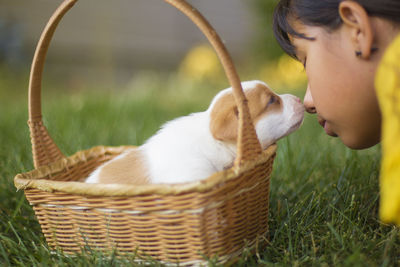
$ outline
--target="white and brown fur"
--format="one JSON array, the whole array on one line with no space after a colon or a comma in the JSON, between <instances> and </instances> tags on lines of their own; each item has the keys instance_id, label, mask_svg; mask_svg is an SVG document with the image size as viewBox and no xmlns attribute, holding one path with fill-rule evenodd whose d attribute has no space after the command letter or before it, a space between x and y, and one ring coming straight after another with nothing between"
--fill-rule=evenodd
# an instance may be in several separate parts
<instances>
[{"instance_id":1,"label":"white and brown fur","mask_svg":"<svg viewBox=\"0 0 400 267\"><path fill-rule=\"evenodd\" d=\"M238 124L237 109L231 88L222 91L215 96L209 108L205 111L178 118L166 123L159 131L140 147L128 151L102 165L87 178L86 183L97 183L144 184L189 182L205 178L216 172L221 171L232 166L236 155L236 144ZM263 149L299 128L303 120L304 107L299 98L292 95L277 95L271 91L265 83L258 81L251 81L241 83L247 99L251 116L259 139Z\"/></svg>"}]
</instances>

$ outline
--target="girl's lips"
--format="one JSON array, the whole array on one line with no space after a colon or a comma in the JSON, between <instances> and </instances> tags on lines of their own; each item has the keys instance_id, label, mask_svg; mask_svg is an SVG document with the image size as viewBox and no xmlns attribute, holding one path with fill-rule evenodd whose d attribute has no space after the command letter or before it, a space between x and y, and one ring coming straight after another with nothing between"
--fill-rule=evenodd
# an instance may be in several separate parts
<instances>
[{"instance_id":1,"label":"girl's lips","mask_svg":"<svg viewBox=\"0 0 400 267\"><path fill-rule=\"evenodd\" d=\"M319 118L318 119L319 124L323 127L327 135L334 137L337 137L338 135L334 133L334 132L330 130L328 125L326 121L326 120Z\"/></svg>"}]
</instances>

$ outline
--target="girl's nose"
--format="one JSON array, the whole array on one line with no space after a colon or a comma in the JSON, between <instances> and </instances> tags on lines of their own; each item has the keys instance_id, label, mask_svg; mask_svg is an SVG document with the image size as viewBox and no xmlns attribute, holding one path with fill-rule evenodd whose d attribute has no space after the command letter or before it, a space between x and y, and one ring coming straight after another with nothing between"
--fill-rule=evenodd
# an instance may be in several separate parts
<instances>
[{"instance_id":1,"label":"girl's nose","mask_svg":"<svg viewBox=\"0 0 400 267\"><path fill-rule=\"evenodd\" d=\"M305 108L308 113L314 114L316 113L316 109L314 105L313 100L310 89L310 86L308 85L305 96L304 97L304 104Z\"/></svg>"}]
</instances>

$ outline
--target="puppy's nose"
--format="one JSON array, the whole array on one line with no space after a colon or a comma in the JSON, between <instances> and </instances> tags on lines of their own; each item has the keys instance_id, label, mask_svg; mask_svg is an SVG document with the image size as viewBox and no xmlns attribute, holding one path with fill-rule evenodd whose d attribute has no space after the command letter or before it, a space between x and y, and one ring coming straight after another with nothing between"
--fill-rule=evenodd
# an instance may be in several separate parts
<instances>
[{"instance_id":1,"label":"puppy's nose","mask_svg":"<svg viewBox=\"0 0 400 267\"><path fill-rule=\"evenodd\" d=\"M308 85L307 90L304 99L304 106L307 112L313 114L317 113L316 112L316 110L310 90L309 86Z\"/></svg>"}]
</instances>

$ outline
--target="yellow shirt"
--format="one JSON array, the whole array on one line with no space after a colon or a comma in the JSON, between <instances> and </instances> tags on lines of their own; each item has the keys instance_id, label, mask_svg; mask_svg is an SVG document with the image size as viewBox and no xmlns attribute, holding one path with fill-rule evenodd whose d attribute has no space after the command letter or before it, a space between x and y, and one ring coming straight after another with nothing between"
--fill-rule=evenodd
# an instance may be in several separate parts
<instances>
[{"instance_id":1,"label":"yellow shirt","mask_svg":"<svg viewBox=\"0 0 400 267\"><path fill-rule=\"evenodd\" d=\"M400 226L400 34L387 49L376 73L375 84L378 99L382 114L382 158L380 178L381 197L380 204L380 217L382 221L390 223L395 223Z\"/></svg>"}]
</instances>

